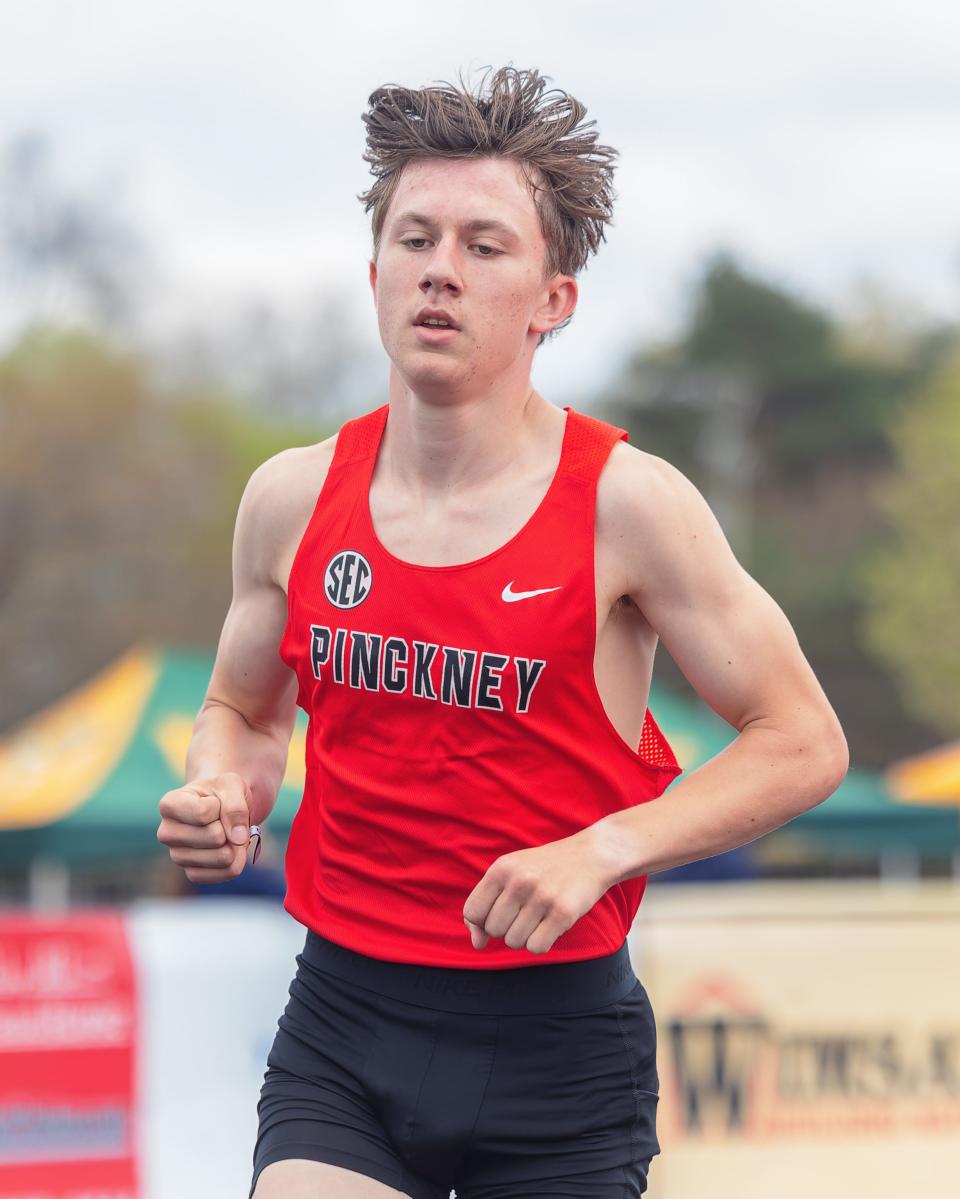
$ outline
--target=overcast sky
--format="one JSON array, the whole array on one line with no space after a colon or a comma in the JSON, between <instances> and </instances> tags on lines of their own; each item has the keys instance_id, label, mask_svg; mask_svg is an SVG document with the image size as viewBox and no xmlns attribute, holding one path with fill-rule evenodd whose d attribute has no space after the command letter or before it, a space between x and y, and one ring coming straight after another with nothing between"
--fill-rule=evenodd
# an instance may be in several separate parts
<instances>
[{"instance_id":1,"label":"overcast sky","mask_svg":"<svg viewBox=\"0 0 960 1199\"><path fill-rule=\"evenodd\" d=\"M366 278L370 223L355 195L369 186L361 119L370 91L386 82L420 86L490 66L536 67L585 104L602 140L620 150L614 223L580 280L580 304L572 325L536 354L533 381L555 404L571 403L613 373L627 346L671 333L704 253L720 242L739 252L745 263L832 307L846 307L864 278L884 284L931 318L960 316L960 5L953 0L681 0L622 3L502 0L426 6L377 1L330 6L314 0L0 0L0 143L29 128L51 135L62 175L80 183L115 177L120 207L147 236L164 274L155 297L157 320L192 308L209 312L256 294L282 302L323 290L341 300L376 347L376 326Z\"/></svg>"}]
</instances>

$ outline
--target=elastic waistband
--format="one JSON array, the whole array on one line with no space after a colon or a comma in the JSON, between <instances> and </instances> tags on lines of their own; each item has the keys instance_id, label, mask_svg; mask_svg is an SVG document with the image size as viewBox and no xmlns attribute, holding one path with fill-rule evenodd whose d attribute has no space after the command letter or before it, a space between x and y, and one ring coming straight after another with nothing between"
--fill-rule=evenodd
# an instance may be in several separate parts
<instances>
[{"instance_id":1,"label":"elastic waistband","mask_svg":"<svg viewBox=\"0 0 960 1199\"><path fill-rule=\"evenodd\" d=\"M559 1014L601 1007L624 998L638 983L625 941L616 952L599 958L553 964L486 970L401 963L372 958L328 940L313 930L308 930L301 957L309 966L365 988L402 1001L440 1010L490 1015Z\"/></svg>"}]
</instances>

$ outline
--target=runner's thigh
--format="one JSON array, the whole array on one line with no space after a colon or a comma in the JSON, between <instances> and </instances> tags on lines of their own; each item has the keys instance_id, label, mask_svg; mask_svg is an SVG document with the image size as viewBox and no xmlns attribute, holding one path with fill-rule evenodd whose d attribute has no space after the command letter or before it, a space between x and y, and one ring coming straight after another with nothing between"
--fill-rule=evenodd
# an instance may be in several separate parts
<instances>
[{"instance_id":1,"label":"runner's thigh","mask_svg":"<svg viewBox=\"0 0 960 1199\"><path fill-rule=\"evenodd\" d=\"M317 1199L322 1196L326 1199L398 1199L406 1194L373 1179L340 1167L304 1159L286 1159L269 1164L261 1172L252 1199Z\"/></svg>"},{"instance_id":2,"label":"runner's thigh","mask_svg":"<svg viewBox=\"0 0 960 1199\"><path fill-rule=\"evenodd\" d=\"M414 1199L448 1199L449 1190L418 1176L406 1161L373 1103L366 1083L368 1058L377 1054L382 996L319 970L302 953L269 1055L258 1106L259 1124L254 1153L249 1199L327 1199L386 1199L402 1195Z\"/></svg>"},{"instance_id":3,"label":"runner's thigh","mask_svg":"<svg viewBox=\"0 0 960 1199\"><path fill-rule=\"evenodd\" d=\"M661 1151L655 1128L660 1085L656 1065L656 1024L647 991L639 980L630 993L621 1000L579 1013L500 1017L495 1059L481 1110L454 1182L458 1199L637 1199L646 1192L651 1159Z\"/></svg>"}]
</instances>

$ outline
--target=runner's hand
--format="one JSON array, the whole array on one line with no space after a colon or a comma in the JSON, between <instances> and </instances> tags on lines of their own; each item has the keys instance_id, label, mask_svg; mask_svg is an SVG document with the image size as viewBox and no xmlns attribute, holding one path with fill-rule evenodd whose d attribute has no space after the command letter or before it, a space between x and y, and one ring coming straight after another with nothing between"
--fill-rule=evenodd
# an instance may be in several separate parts
<instances>
[{"instance_id":1,"label":"runner's hand","mask_svg":"<svg viewBox=\"0 0 960 1199\"><path fill-rule=\"evenodd\" d=\"M533 954L547 954L555 941L595 905L611 885L608 860L591 826L556 841L507 853L496 859L467 897L462 914L474 949L483 950L491 937L502 937L507 949L524 949Z\"/></svg>"},{"instance_id":2,"label":"runner's hand","mask_svg":"<svg viewBox=\"0 0 960 1199\"><path fill-rule=\"evenodd\" d=\"M237 877L246 866L250 841L249 787L240 775L233 771L215 777L190 781L183 786L167 792L160 800L159 809L162 819L157 831L158 840L169 847L171 860L183 869L188 880L195 883L215 883Z\"/></svg>"}]
</instances>

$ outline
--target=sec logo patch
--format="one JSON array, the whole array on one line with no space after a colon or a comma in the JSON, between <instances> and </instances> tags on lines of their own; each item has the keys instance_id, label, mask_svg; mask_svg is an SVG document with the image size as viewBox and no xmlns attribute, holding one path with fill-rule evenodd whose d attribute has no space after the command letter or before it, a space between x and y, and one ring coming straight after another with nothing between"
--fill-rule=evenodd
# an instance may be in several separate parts
<instances>
[{"instance_id":1,"label":"sec logo patch","mask_svg":"<svg viewBox=\"0 0 960 1199\"><path fill-rule=\"evenodd\" d=\"M372 569L367 559L356 550L344 550L336 554L327 565L324 578L324 590L329 602L338 608L344 609L356 607L369 595L372 582Z\"/></svg>"}]
</instances>

